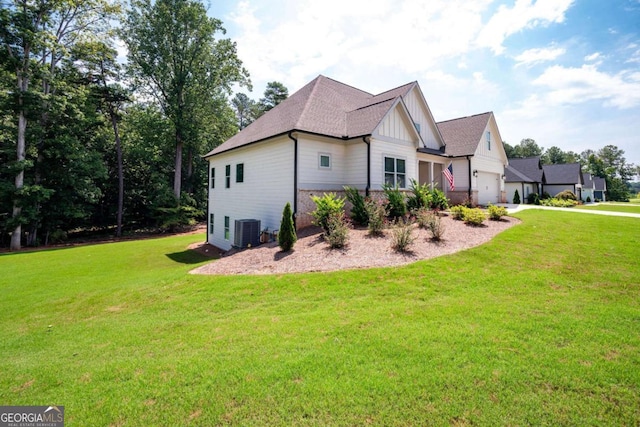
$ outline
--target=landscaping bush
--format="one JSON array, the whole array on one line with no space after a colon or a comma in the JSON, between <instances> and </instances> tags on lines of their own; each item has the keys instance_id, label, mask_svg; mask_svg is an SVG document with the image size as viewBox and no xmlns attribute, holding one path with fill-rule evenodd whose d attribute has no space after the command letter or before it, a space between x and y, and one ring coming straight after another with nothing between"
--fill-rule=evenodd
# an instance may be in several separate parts
<instances>
[{"instance_id":1,"label":"landscaping bush","mask_svg":"<svg viewBox=\"0 0 640 427\"><path fill-rule=\"evenodd\" d=\"M292 211L290 203L287 202L282 213L282 217L278 234L278 244L282 251L286 252L291 250L297 240L296 230L294 224Z\"/></svg>"},{"instance_id":2,"label":"landscaping bush","mask_svg":"<svg viewBox=\"0 0 640 427\"><path fill-rule=\"evenodd\" d=\"M327 220L328 231L324 236L331 248L341 248L347 245L349 228L348 223L343 213L331 212Z\"/></svg>"},{"instance_id":3,"label":"landscaping bush","mask_svg":"<svg viewBox=\"0 0 640 427\"><path fill-rule=\"evenodd\" d=\"M489 219L492 220L496 221L501 219L502 217L507 215L507 210L506 208L501 206L497 206L489 204L488 209Z\"/></svg>"},{"instance_id":4,"label":"landscaping bush","mask_svg":"<svg viewBox=\"0 0 640 427\"><path fill-rule=\"evenodd\" d=\"M356 188L345 186L344 189L346 196L347 200L351 203L352 207L351 212L351 218L356 224L364 226L368 225L369 219L365 206L365 199L359 192Z\"/></svg>"},{"instance_id":5,"label":"landscaping bush","mask_svg":"<svg viewBox=\"0 0 640 427\"><path fill-rule=\"evenodd\" d=\"M520 204L521 202L518 190L516 189L514 193L513 201L513 204Z\"/></svg>"},{"instance_id":6,"label":"landscaping bush","mask_svg":"<svg viewBox=\"0 0 640 427\"><path fill-rule=\"evenodd\" d=\"M433 189L431 193L430 208L433 210L444 210L448 209L448 201L443 191L437 189Z\"/></svg>"},{"instance_id":7,"label":"landscaping bush","mask_svg":"<svg viewBox=\"0 0 640 427\"><path fill-rule=\"evenodd\" d=\"M572 200L576 201L577 199L576 195L572 192L569 190L564 190L556 195L555 198L563 200Z\"/></svg>"},{"instance_id":8,"label":"landscaping bush","mask_svg":"<svg viewBox=\"0 0 640 427\"><path fill-rule=\"evenodd\" d=\"M416 211L421 208L429 207L431 203L431 193L428 185L424 184L420 185L415 179L411 179L411 185L410 189L411 193L407 198L406 206L410 212Z\"/></svg>"},{"instance_id":9,"label":"landscaping bush","mask_svg":"<svg viewBox=\"0 0 640 427\"><path fill-rule=\"evenodd\" d=\"M328 225L328 219L331 214L344 214L344 210L345 198L338 197L336 194L331 192L332 193L325 193L322 197L316 196L310 196L316 205L316 209L311 214L314 219L314 224L322 228L325 234L329 232Z\"/></svg>"},{"instance_id":10,"label":"landscaping bush","mask_svg":"<svg viewBox=\"0 0 640 427\"><path fill-rule=\"evenodd\" d=\"M547 192L546 191L542 193L541 199L550 199L551 197L551 195Z\"/></svg>"},{"instance_id":11,"label":"landscaping bush","mask_svg":"<svg viewBox=\"0 0 640 427\"><path fill-rule=\"evenodd\" d=\"M413 225L410 221L399 218L396 222L392 229L392 248L399 252L407 252L415 240L415 238L413 235Z\"/></svg>"},{"instance_id":12,"label":"landscaping bush","mask_svg":"<svg viewBox=\"0 0 640 427\"><path fill-rule=\"evenodd\" d=\"M591 201L591 200L590 196L587 196L586 201L588 203L592 202Z\"/></svg>"},{"instance_id":13,"label":"landscaping bush","mask_svg":"<svg viewBox=\"0 0 640 427\"><path fill-rule=\"evenodd\" d=\"M541 201L540 204L544 206L559 207L573 207L577 205L578 203L577 201L569 199L565 200L556 198L549 198L551 199L546 199Z\"/></svg>"},{"instance_id":14,"label":"landscaping bush","mask_svg":"<svg viewBox=\"0 0 640 427\"><path fill-rule=\"evenodd\" d=\"M466 209L469 209L465 206L461 205L452 206L449 210L454 220L463 220L464 218L464 213Z\"/></svg>"},{"instance_id":15,"label":"landscaping bush","mask_svg":"<svg viewBox=\"0 0 640 427\"><path fill-rule=\"evenodd\" d=\"M466 224L477 226L481 225L486 219L486 215L481 209L477 208L466 208L463 214L463 219Z\"/></svg>"},{"instance_id":16,"label":"landscaping bush","mask_svg":"<svg viewBox=\"0 0 640 427\"><path fill-rule=\"evenodd\" d=\"M385 206L382 202L380 202L370 199L365 199L365 209L367 213L368 217L368 226L369 234L374 236L378 236L382 235L385 227L385 223L387 214Z\"/></svg>"},{"instance_id":17,"label":"landscaping bush","mask_svg":"<svg viewBox=\"0 0 640 427\"><path fill-rule=\"evenodd\" d=\"M433 213L432 211L425 207L423 207L413 211L413 214L417 223L420 228L424 229L428 229L428 226L430 218Z\"/></svg>"},{"instance_id":18,"label":"landscaping bush","mask_svg":"<svg viewBox=\"0 0 640 427\"><path fill-rule=\"evenodd\" d=\"M529 194L527 200L528 204L532 204L539 205L540 203L539 194L534 192Z\"/></svg>"},{"instance_id":19,"label":"landscaping bush","mask_svg":"<svg viewBox=\"0 0 640 427\"><path fill-rule=\"evenodd\" d=\"M443 235L444 235L445 227L441 220L441 217L435 212L432 211L427 213L426 218L426 228L430 233L432 237L432 240L438 241L442 239Z\"/></svg>"},{"instance_id":20,"label":"landscaping bush","mask_svg":"<svg viewBox=\"0 0 640 427\"><path fill-rule=\"evenodd\" d=\"M390 218L393 219L401 218L405 216L407 212L407 208L404 195L397 187L392 187L386 184L383 187L383 189L387 199L387 212Z\"/></svg>"}]
</instances>

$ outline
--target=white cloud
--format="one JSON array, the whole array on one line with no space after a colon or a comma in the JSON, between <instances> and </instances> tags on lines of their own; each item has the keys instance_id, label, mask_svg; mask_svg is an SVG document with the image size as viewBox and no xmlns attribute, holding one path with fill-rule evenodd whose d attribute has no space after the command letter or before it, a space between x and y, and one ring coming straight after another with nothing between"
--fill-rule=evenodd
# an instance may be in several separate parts
<instances>
[{"instance_id":1,"label":"white cloud","mask_svg":"<svg viewBox=\"0 0 640 427\"><path fill-rule=\"evenodd\" d=\"M585 56L584 59L587 62L591 62L595 61L601 57L601 54L598 52L593 53L593 54Z\"/></svg>"},{"instance_id":2,"label":"white cloud","mask_svg":"<svg viewBox=\"0 0 640 427\"><path fill-rule=\"evenodd\" d=\"M543 74L533 81L534 85L545 87L550 90L545 96L550 105L580 104L591 100L602 100L605 106L611 106L624 109L640 106L640 81L638 81L636 72L622 71L616 74L611 74L599 71L595 65L584 65L579 68L556 66L548 67Z\"/></svg>"},{"instance_id":3,"label":"white cloud","mask_svg":"<svg viewBox=\"0 0 640 427\"><path fill-rule=\"evenodd\" d=\"M551 61L561 56L567 52L564 48L554 47L550 47L548 48L535 48L529 49L523 52L519 55L514 58L517 61L516 66L517 67L522 65L529 66L542 62Z\"/></svg>"},{"instance_id":4,"label":"white cloud","mask_svg":"<svg viewBox=\"0 0 640 427\"><path fill-rule=\"evenodd\" d=\"M479 46L490 48L494 53L499 54L503 53L505 49L503 43L506 38L523 30L540 26L546 26L552 23L563 23L565 16L565 12L573 5L574 0L538 0L534 2L533 0L517 0L513 7L508 7L502 4L482 30L479 35L477 41Z\"/></svg>"}]
</instances>

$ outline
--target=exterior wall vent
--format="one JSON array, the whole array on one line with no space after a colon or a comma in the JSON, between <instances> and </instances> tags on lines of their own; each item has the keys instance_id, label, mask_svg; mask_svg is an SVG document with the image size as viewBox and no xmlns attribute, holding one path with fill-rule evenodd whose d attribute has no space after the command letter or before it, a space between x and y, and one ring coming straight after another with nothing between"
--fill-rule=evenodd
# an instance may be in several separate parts
<instances>
[{"instance_id":1,"label":"exterior wall vent","mask_svg":"<svg viewBox=\"0 0 640 427\"><path fill-rule=\"evenodd\" d=\"M240 220L235 220L234 246L240 248L245 248L249 246L258 246L260 242L261 221L253 219L244 219Z\"/></svg>"}]
</instances>

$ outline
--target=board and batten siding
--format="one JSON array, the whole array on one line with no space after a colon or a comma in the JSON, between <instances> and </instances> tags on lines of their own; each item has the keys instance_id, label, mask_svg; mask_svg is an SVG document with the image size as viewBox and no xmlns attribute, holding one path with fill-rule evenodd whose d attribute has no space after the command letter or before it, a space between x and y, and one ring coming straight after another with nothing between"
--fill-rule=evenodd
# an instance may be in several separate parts
<instances>
[{"instance_id":1,"label":"board and batten siding","mask_svg":"<svg viewBox=\"0 0 640 427\"><path fill-rule=\"evenodd\" d=\"M507 163L507 159L498 129L493 116L492 116L484 130L474 156L473 155L471 165L472 171L477 170L479 174L481 172L498 175L499 192L505 192L505 184L501 177L504 173L504 169ZM472 177L472 189L479 191L479 199L485 199L481 193L483 189L478 187L478 181L476 177ZM486 133L490 131L490 150L487 142Z\"/></svg>"},{"instance_id":2,"label":"board and batten siding","mask_svg":"<svg viewBox=\"0 0 640 427\"><path fill-rule=\"evenodd\" d=\"M395 140L408 141L414 141L418 138L415 135L415 131L411 127L415 128L414 124L409 122L407 115L400 111L402 107L401 108L399 103L390 113L385 116L375 133L380 136Z\"/></svg>"},{"instance_id":3,"label":"board and batten siding","mask_svg":"<svg viewBox=\"0 0 640 427\"><path fill-rule=\"evenodd\" d=\"M209 212L214 215L214 233L209 235L209 243L224 250L230 250L234 242L235 220L248 219L256 219L261 221L261 228L278 229L280 224L282 212L287 202L293 203L294 143L287 136L281 137L214 156L209 159L209 187L211 186L211 167L215 168L215 188L209 188ZM236 183L236 164L244 164L244 182ZM231 165L231 177L230 188L225 188L225 165ZM224 238L224 216L229 216L229 240Z\"/></svg>"},{"instance_id":4,"label":"board and batten siding","mask_svg":"<svg viewBox=\"0 0 640 427\"><path fill-rule=\"evenodd\" d=\"M432 119L426 103L420 94L418 88L414 87L403 99L409 113L414 121L420 125L420 130L419 132L427 148L438 149L441 147L440 139L437 135L436 125Z\"/></svg>"}]
</instances>

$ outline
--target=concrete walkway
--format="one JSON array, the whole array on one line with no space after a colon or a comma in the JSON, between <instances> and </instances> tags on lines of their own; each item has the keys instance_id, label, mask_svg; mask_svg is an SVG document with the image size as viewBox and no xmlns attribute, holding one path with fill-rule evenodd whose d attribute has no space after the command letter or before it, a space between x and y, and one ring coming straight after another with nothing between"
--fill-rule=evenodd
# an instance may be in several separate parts
<instances>
[{"instance_id":1,"label":"concrete walkway","mask_svg":"<svg viewBox=\"0 0 640 427\"><path fill-rule=\"evenodd\" d=\"M515 213L523 210L530 209L534 209L553 210L558 211L582 213L591 214L612 216L629 217L640 218L640 214L636 213L617 212L609 211L604 211L584 209L566 208L543 206L539 205L523 204L518 205L512 204L499 204L497 205L506 207L509 213ZM593 206L597 206L594 203Z\"/></svg>"}]
</instances>

